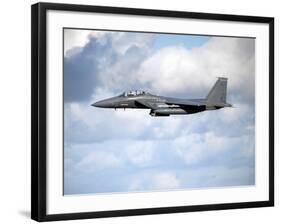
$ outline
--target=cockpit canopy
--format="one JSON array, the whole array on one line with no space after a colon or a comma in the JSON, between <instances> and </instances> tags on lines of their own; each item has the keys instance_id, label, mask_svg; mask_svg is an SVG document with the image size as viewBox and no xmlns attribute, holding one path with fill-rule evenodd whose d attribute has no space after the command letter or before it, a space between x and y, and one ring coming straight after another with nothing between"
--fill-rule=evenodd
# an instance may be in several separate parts
<instances>
[{"instance_id":1,"label":"cockpit canopy","mask_svg":"<svg viewBox=\"0 0 281 224\"><path fill-rule=\"evenodd\" d=\"M137 90L135 91L128 91L121 94L120 96L128 97L135 96L143 95L148 94L148 93L144 91Z\"/></svg>"}]
</instances>

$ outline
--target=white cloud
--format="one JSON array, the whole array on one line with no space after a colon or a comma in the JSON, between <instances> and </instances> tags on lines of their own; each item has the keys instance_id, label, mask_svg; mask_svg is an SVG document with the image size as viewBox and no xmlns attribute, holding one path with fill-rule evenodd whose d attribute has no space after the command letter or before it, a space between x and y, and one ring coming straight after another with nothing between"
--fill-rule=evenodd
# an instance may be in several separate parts
<instances>
[{"instance_id":1,"label":"white cloud","mask_svg":"<svg viewBox=\"0 0 281 224\"><path fill-rule=\"evenodd\" d=\"M255 69L254 46L255 44L254 39L221 37L213 37L208 42L197 48L187 49L182 46L173 46L165 47L156 51L151 50L151 44L153 40L153 34L141 34L118 32L84 31L66 30L65 39L66 49L85 46L93 37L97 44L110 46L111 50L106 54L107 48L104 49L104 55L100 55L98 68L101 72L92 74L98 77L97 81L102 82L94 88L102 88L108 91L114 92L142 86L151 91L161 94L180 94L186 97L205 97L218 76L224 76L229 78L229 93L233 93L232 98L242 97L242 100L254 99L254 75ZM113 64L111 57L115 57Z\"/></svg>"},{"instance_id":2,"label":"white cloud","mask_svg":"<svg viewBox=\"0 0 281 224\"><path fill-rule=\"evenodd\" d=\"M64 29L64 55L67 56L67 57L72 55L70 51L71 49L76 48L81 48L83 47L89 42L90 38L94 37L98 39L102 44L102 37L107 33L100 31L84 30L68 29Z\"/></svg>"},{"instance_id":3,"label":"white cloud","mask_svg":"<svg viewBox=\"0 0 281 224\"><path fill-rule=\"evenodd\" d=\"M165 171L153 170L148 171L150 172L143 173L145 172L139 173L131 179L128 187L128 191L132 191L157 190L166 190L177 189L181 188L181 182L180 180L174 172L169 170Z\"/></svg>"},{"instance_id":4,"label":"white cloud","mask_svg":"<svg viewBox=\"0 0 281 224\"><path fill-rule=\"evenodd\" d=\"M169 47L160 50L153 54L146 60L142 64L138 73L138 81L144 84L147 84L151 86L151 88L159 93L164 92L168 92L190 91L205 87L210 79L206 74L204 69L200 62L195 59L192 53L195 50L188 50L182 47ZM204 79L200 77L206 77Z\"/></svg>"},{"instance_id":5,"label":"white cloud","mask_svg":"<svg viewBox=\"0 0 281 224\"><path fill-rule=\"evenodd\" d=\"M67 140L72 142L76 142L77 140L84 141L89 143L98 141L118 139L126 139L137 138L146 132L152 124L153 118L148 114L148 110L140 110L136 111L132 110L127 110L119 109L115 111L114 109L103 109L92 107L90 102L84 104L70 103L65 106L65 125L67 134Z\"/></svg>"},{"instance_id":6,"label":"white cloud","mask_svg":"<svg viewBox=\"0 0 281 224\"><path fill-rule=\"evenodd\" d=\"M82 169L87 172L97 172L107 168L112 168L120 166L122 164L122 160L119 158L114 154L110 152L102 151L96 151L95 149L94 153L90 154L89 154L85 157L77 164L76 168Z\"/></svg>"},{"instance_id":7,"label":"white cloud","mask_svg":"<svg viewBox=\"0 0 281 224\"><path fill-rule=\"evenodd\" d=\"M180 188L180 182L179 180L174 173L170 172L160 172L159 174L155 175L152 179L154 187L152 188L159 189L171 189Z\"/></svg>"},{"instance_id":8,"label":"white cloud","mask_svg":"<svg viewBox=\"0 0 281 224\"><path fill-rule=\"evenodd\" d=\"M243 118L249 116L250 113L253 117L254 116L254 112L252 108L249 105L245 104L237 103L239 104L235 104L234 107L230 108L226 108L224 109L220 112L221 114L220 119L221 117L221 121L229 124L233 124L233 123L241 121Z\"/></svg>"},{"instance_id":9,"label":"white cloud","mask_svg":"<svg viewBox=\"0 0 281 224\"><path fill-rule=\"evenodd\" d=\"M211 132L204 133L196 134L191 134L187 136L181 136L173 141L173 148L177 153L179 157L184 160L187 165L197 164L212 157L220 154L223 152L233 150L251 151L252 153L252 148L249 142L252 136L247 135L239 137L234 137L218 136Z\"/></svg>"},{"instance_id":10,"label":"white cloud","mask_svg":"<svg viewBox=\"0 0 281 224\"><path fill-rule=\"evenodd\" d=\"M149 50L148 46L151 42L151 38L154 34L148 35L150 34L144 35L140 34L136 35L133 33L118 32L110 31L105 32L103 31L84 30L68 29L64 29L64 55L68 57L72 55L70 50L77 48L81 48L85 46L89 42L91 38L95 38L99 44L103 45L107 44L107 38L108 36L112 37L112 45L118 53L123 54L132 46L136 46L144 49Z\"/></svg>"},{"instance_id":11,"label":"white cloud","mask_svg":"<svg viewBox=\"0 0 281 224\"><path fill-rule=\"evenodd\" d=\"M141 191L145 190L144 187L143 178L142 178L138 177L140 178L135 178L131 179L129 183L128 184L128 188L127 190L131 192L137 191Z\"/></svg>"},{"instance_id":12,"label":"white cloud","mask_svg":"<svg viewBox=\"0 0 281 224\"><path fill-rule=\"evenodd\" d=\"M197 97L205 97L218 76L229 77L229 91L236 91L237 95L243 95L243 97L253 98L254 94L254 39L214 37L207 43L198 48L188 49L181 47L169 47L163 48L151 55L142 63L138 72L137 80L142 83L149 86L158 93L186 93L186 98L188 95L201 94Z\"/></svg>"},{"instance_id":13,"label":"white cloud","mask_svg":"<svg viewBox=\"0 0 281 224\"><path fill-rule=\"evenodd\" d=\"M68 51L75 47L83 47L88 41L89 40L88 37L91 32L92 31L86 30L79 30L79 32L76 31L78 30L69 29L65 29L64 32L64 54L66 57Z\"/></svg>"},{"instance_id":14,"label":"white cloud","mask_svg":"<svg viewBox=\"0 0 281 224\"><path fill-rule=\"evenodd\" d=\"M113 36L112 45L116 50L117 52L121 54L125 54L128 49L133 46L135 46L142 49L144 51L149 51L150 49L149 47L151 43L151 41L153 34L146 34L138 33L140 34L121 32L111 32L112 36Z\"/></svg>"},{"instance_id":15,"label":"white cloud","mask_svg":"<svg viewBox=\"0 0 281 224\"><path fill-rule=\"evenodd\" d=\"M154 158L153 159L154 154L155 146L153 142L149 141L138 141L136 142L130 143L126 149L126 152L128 160L133 164L137 166L146 167L144 166L150 165Z\"/></svg>"}]
</instances>

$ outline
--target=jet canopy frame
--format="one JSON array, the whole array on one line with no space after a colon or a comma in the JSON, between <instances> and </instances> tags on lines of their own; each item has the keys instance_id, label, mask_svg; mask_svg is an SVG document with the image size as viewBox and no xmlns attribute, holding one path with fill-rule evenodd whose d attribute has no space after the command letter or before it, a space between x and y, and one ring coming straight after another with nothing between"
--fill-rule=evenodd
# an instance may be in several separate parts
<instances>
[{"instance_id":1,"label":"jet canopy frame","mask_svg":"<svg viewBox=\"0 0 281 224\"><path fill-rule=\"evenodd\" d=\"M131 90L124 92L119 96L130 97L131 97L143 95L147 95L148 93L144 91L140 90Z\"/></svg>"}]
</instances>

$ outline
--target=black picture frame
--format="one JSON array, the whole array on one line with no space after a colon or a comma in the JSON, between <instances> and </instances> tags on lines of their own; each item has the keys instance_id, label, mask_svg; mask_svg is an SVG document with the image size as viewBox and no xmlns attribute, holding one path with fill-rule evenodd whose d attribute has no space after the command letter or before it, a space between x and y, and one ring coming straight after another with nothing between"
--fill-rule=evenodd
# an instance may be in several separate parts
<instances>
[{"instance_id":1,"label":"black picture frame","mask_svg":"<svg viewBox=\"0 0 281 224\"><path fill-rule=\"evenodd\" d=\"M32 5L31 16L31 39L32 43L31 48L31 93L32 97L31 102L31 122L32 131L31 150L31 177L31 218L37 221L45 221L64 220L123 216L154 214L186 212L199 211L214 210L246 208L274 206L274 18L268 17L263 17L219 14L201 13L178 11L170 11L146 9L112 7L81 5L47 3L39 3ZM94 13L105 13L129 15L151 16L155 17L184 18L242 22L250 22L268 24L269 26L269 124L269 200L265 201L201 205L136 209L107 211L60 214L54 214L50 215L46 213L46 146L47 142L46 137L47 120L46 107L46 36L46 14L48 10L57 10Z\"/></svg>"}]
</instances>

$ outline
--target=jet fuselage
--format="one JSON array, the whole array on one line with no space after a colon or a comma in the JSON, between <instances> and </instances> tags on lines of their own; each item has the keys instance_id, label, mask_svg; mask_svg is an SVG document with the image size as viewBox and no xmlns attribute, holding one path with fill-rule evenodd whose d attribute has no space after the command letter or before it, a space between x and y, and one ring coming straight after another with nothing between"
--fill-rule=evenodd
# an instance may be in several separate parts
<instances>
[{"instance_id":1,"label":"jet fuselage","mask_svg":"<svg viewBox=\"0 0 281 224\"><path fill-rule=\"evenodd\" d=\"M191 106L187 106L183 107L179 105L173 104L167 104L168 100L174 99L170 98L153 95L148 93L143 93L145 94L134 96L122 96L122 95L115 97L110 98L96 102L92 106L104 108L112 108L116 109L120 108L125 109L151 109L151 116L168 116L171 114L188 114L200 112L206 110L206 106L196 106L198 107ZM195 99L191 100L195 102L202 102L205 100ZM143 101L149 102L149 106L142 104ZM150 108L153 107L154 109Z\"/></svg>"},{"instance_id":2,"label":"jet fuselage","mask_svg":"<svg viewBox=\"0 0 281 224\"><path fill-rule=\"evenodd\" d=\"M149 93L142 91L133 91L125 92L121 95L103 100L97 102L92 104L92 106L103 108L112 108L116 109L118 108L143 109L150 109L150 116L166 116L180 114L191 114L201 112L207 110L214 110L219 109L225 107L231 107L231 104L226 103L226 96L227 78L219 78L205 99L182 99L153 95Z\"/></svg>"}]
</instances>

